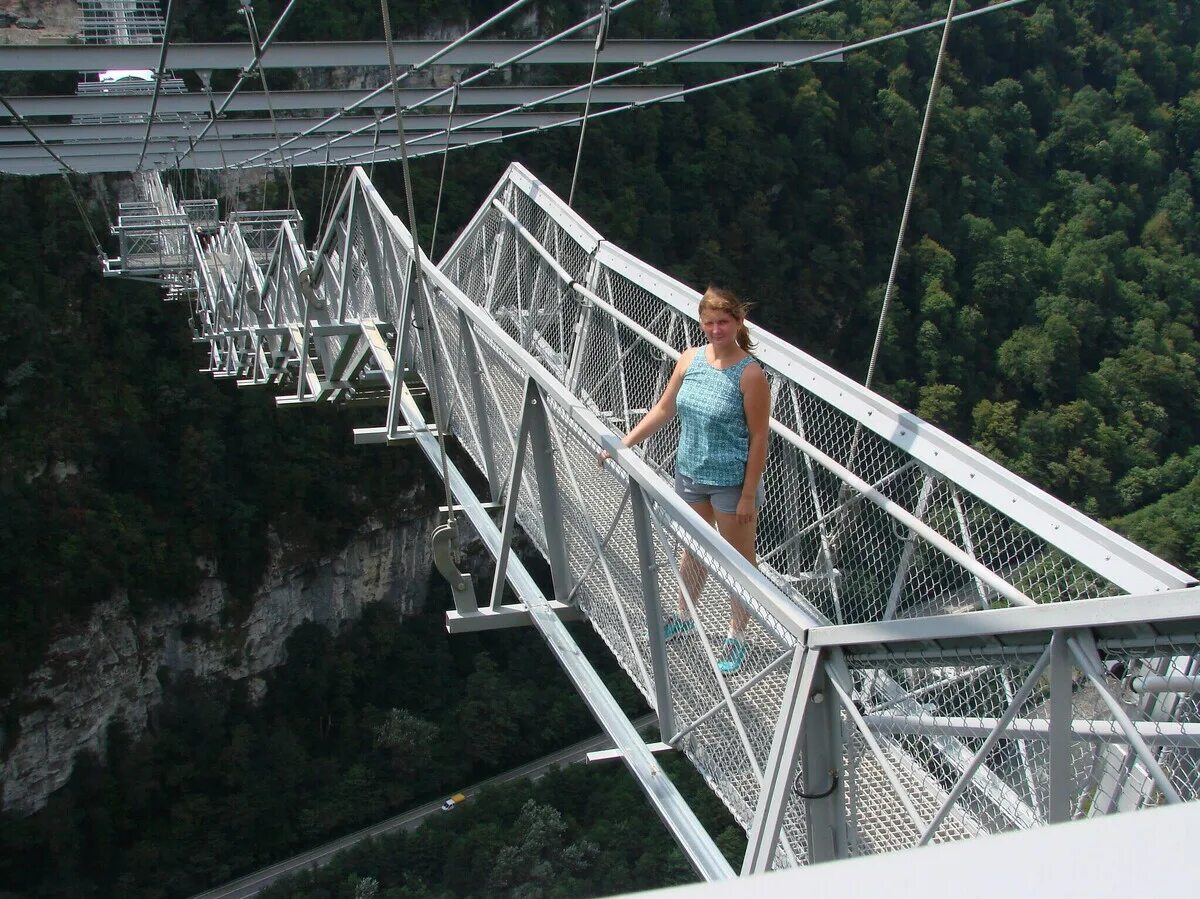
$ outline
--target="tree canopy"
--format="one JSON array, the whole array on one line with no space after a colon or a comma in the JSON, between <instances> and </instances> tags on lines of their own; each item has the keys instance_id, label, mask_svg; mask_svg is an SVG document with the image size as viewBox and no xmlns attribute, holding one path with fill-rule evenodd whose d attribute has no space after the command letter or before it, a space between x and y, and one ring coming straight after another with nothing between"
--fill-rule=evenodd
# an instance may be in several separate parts
<instances>
[{"instance_id":1,"label":"tree canopy","mask_svg":"<svg viewBox=\"0 0 1200 899\"><path fill-rule=\"evenodd\" d=\"M875 387L1034 482L1186 569L1200 572L1200 215L1200 19L1178 3L1045 0L953 29ZM0 696L10 695L58 625L124 587L136 609L188 596L203 557L244 597L262 577L268 524L299 548L330 549L370 513L407 514L415 467L401 451L352 451L353 412L323 407L285 416L262 394L201 378L181 310L160 304L152 291L98 279L87 239L61 183L1 178L0 381ZM340 636L302 627L259 709L234 684L177 682L153 732L138 741L114 731L107 768L84 760L45 816L5 825L4 879L29 876L25 858L56 859L51 879L12 881L36 894L129 895L198 888L403 803L452 788L490 753L509 760L525 745L559 745L585 725L577 707L539 707L537 688L512 676L533 658L502 644L410 645L398 623L373 614ZM608 238L694 286L723 282L754 301L754 320L856 378L865 373L939 37L931 32L848 55L843 63L807 66L594 122L588 130L575 206ZM374 861L346 870L327 896L372 878L381 895L450 895L488 881L499 891L538 887L541 865L564 879L610 873L609 889L673 882L676 862L656 855L647 865L608 853L623 838L602 811L586 834L566 802L543 794L509 799L505 816L461 838L430 827L395 851L410 866L394 876ZM439 246L466 221L513 157L565 196L578 134L561 130L450 156ZM615 18L614 34L689 37L731 30L784 10L779 0L643 1ZM938 17L945 7L915 0L852 0L796 20L763 35L856 40ZM363 2L302 4L290 37L377 37L376 6ZM396 27L418 29L483 18L496 3L405 4ZM198 41L237 28L233 1L192 5L182 21ZM427 245L441 162L425 159L413 169L423 243ZM320 221L321 171L296 171L297 196L310 224ZM531 26L561 27L581 16L584 4L542 1ZM481 850L507 860L497 880L456 880ZM399 167L377 167L375 181L395 209L403 204ZM413 691L405 675L427 665L429 690ZM263 0L259 21L271 21L282 3ZM731 70L689 68L690 79ZM463 721L488 744L466 741ZM555 78L586 78L566 67Z\"/></svg>"}]
</instances>

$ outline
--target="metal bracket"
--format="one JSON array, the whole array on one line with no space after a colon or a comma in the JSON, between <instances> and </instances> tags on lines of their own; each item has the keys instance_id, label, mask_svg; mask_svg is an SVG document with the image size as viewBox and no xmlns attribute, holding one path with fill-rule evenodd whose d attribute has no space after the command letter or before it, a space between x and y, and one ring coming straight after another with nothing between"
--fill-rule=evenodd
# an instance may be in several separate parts
<instances>
[{"instance_id":1,"label":"metal bracket","mask_svg":"<svg viewBox=\"0 0 1200 899\"><path fill-rule=\"evenodd\" d=\"M456 610L461 614L475 613L478 609L471 575L460 572L454 559L458 534L457 524L445 523L435 529L431 537L431 546L435 567L451 586L453 599Z\"/></svg>"},{"instance_id":2,"label":"metal bracket","mask_svg":"<svg viewBox=\"0 0 1200 899\"><path fill-rule=\"evenodd\" d=\"M617 747L612 749L598 750L587 753L586 760L587 764L615 760L624 759L626 753ZM652 753L656 754L675 750L675 747L663 742L647 743L646 748Z\"/></svg>"}]
</instances>

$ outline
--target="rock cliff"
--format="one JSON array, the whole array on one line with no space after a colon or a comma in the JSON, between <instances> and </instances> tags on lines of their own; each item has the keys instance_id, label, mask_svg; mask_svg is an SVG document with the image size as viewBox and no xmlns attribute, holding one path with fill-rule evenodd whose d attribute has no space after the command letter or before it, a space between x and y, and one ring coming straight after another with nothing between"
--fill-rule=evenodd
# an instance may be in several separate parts
<instances>
[{"instance_id":1,"label":"rock cliff","mask_svg":"<svg viewBox=\"0 0 1200 899\"><path fill-rule=\"evenodd\" d=\"M34 812L69 778L77 753L86 749L103 756L108 725L119 720L133 737L145 730L151 711L163 698L159 670L251 680L252 696L266 687L258 675L285 661L285 640L300 623L313 620L336 630L342 622L354 619L368 603L386 602L411 615L424 604L431 563L428 540L434 519L422 518L389 527L370 522L336 557L291 566L278 540L272 540L270 567L246 617L233 623L225 584L211 576L188 603L133 616L127 597L120 594L94 608L87 622L54 640L43 662L10 703L10 734L0 727L0 747L4 747L0 784L0 807L20 813Z\"/></svg>"}]
</instances>

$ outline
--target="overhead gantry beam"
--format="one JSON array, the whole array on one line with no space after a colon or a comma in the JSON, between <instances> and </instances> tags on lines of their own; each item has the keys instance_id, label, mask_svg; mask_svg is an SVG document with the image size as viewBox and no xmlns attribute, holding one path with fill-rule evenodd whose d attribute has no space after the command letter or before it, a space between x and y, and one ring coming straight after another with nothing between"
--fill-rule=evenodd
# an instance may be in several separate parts
<instances>
[{"instance_id":1,"label":"overhead gantry beam","mask_svg":"<svg viewBox=\"0 0 1200 899\"><path fill-rule=\"evenodd\" d=\"M228 107L228 112L338 111L356 103L359 109L395 110L390 93L366 99L374 90L313 90L309 91L271 91L269 101L263 93L243 92L233 98ZM8 98L13 109L24 118L52 116L118 116L145 115L148 111L148 96L101 95L97 96L37 96ZM564 89L560 86L466 87L460 92L459 107L492 106L520 106L526 104L580 105L587 88L583 84L575 93L549 100ZM679 85L630 85L626 86L596 86L592 96L592 105L619 105L652 101L657 102L680 89ZM209 117L209 103L205 94L163 94L158 103L158 114L194 114ZM401 106L427 105L449 107L451 94L430 88L399 88ZM11 118L6 110L0 109L0 119ZM437 100L431 100L436 94L444 94Z\"/></svg>"},{"instance_id":2,"label":"overhead gantry beam","mask_svg":"<svg viewBox=\"0 0 1200 899\"><path fill-rule=\"evenodd\" d=\"M328 123L323 118L303 117L280 117L275 120L254 118L219 120L217 128L221 140L244 136L291 135L315 128L314 134L329 135L345 134L362 129L373 129L376 123L375 117L344 117ZM57 141L143 141L146 130L144 122L105 124L45 124L36 126L39 137L50 143ZM443 131L452 123L455 129L472 129L476 121L484 117L482 113L459 113L451 120L448 115L414 115L405 117L405 133L426 133ZM483 125L488 129L542 127L567 121L576 117L573 113L557 112L515 112L500 118L491 118ZM196 138L200 128L199 122L155 122L151 140L179 139L185 141ZM0 144L30 143L29 131L19 126L0 126ZM385 134L395 135L395 125L385 123L382 127ZM218 137L211 135L205 140L216 141Z\"/></svg>"},{"instance_id":3,"label":"overhead gantry beam","mask_svg":"<svg viewBox=\"0 0 1200 899\"><path fill-rule=\"evenodd\" d=\"M188 141L152 142L145 158L146 166L152 169L162 168L203 169L236 168L259 156L265 150L275 150L274 139L260 138L218 141L206 139L190 152ZM129 142L117 144L55 144L54 150L77 174L130 171L141 155L141 143ZM31 145L0 147L0 172L23 175L48 175L62 172L62 166L39 146ZM373 147L370 135L360 135L348 140L345 145L365 154L365 162L369 164L372 156L379 163L399 160L402 152L393 132L384 131L377 147ZM410 144L409 157L441 153L445 139L442 135L436 144ZM467 136L453 135L451 146L499 133L480 131ZM296 165L324 165L324 153L312 153ZM269 167L271 160L255 163L253 167Z\"/></svg>"},{"instance_id":4,"label":"overhead gantry beam","mask_svg":"<svg viewBox=\"0 0 1200 899\"><path fill-rule=\"evenodd\" d=\"M207 170L238 167L268 169L275 165L272 160L246 164L261 153L261 149L245 148L235 151L229 143L221 150L215 149L215 143L208 149L183 156L187 149L185 142L180 142L177 150L159 150L148 153L146 167L150 169L178 168L182 170ZM120 155L71 157L68 161L73 171L78 174L97 174L109 172L129 172L131 164L136 164L140 151L132 149ZM58 175L64 168L44 151L36 158L31 150L18 158L6 158L0 154L0 172L27 176ZM381 163L399 161L402 154L398 143L381 141L374 153L374 162ZM443 144L413 144L409 141L408 158L441 154ZM308 154L292 164L296 167L324 164L324 154ZM370 152L366 154L362 163L369 165L372 161ZM451 142L452 147L461 142L457 139ZM479 132L480 136L490 132Z\"/></svg>"},{"instance_id":5,"label":"overhead gantry beam","mask_svg":"<svg viewBox=\"0 0 1200 899\"><path fill-rule=\"evenodd\" d=\"M40 45L0 47L0 71L55 71L158 70L158 45ZM262 56L261 65L265 69L322 68L349 66L388 66L385 42L274 43ZM794 63L839 49L841 42L789 40L747 40L722 43L680 58L679 63L740 63L753 64ZM251 45L238 43L170 45L164 67L171 70L241 70L255 53ZM491 65L503 62L537 45L535 41L501 40L473 40L439 58L438 65ZM688 40L608 40L602 55L602 63L627 64L662 58L702 42ZM541 48L520 61L522 65L590 64L594 54L593 40L567 40ZM401 41L395 42L396 64L403 67L419 64L446 45L440 41Z\"/></svg>"}]
</instances>

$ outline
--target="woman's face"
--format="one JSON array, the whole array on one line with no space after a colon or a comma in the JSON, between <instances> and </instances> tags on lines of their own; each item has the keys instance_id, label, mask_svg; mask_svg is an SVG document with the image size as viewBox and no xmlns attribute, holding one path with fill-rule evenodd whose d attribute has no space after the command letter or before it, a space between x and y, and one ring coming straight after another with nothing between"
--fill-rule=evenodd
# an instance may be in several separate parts
<instances>
[{"instance_id":1,"label":"woman's face","mask_svg":"<svg viewBox=\"0 0 1200 899\"><path fill-rule=\"evenodd\" d=\"M700 321L703 331L710 344L721 345L735 340L740 322L728 312L713 310L706 310L701 314Z\"/></svg>"}]
</instances>

